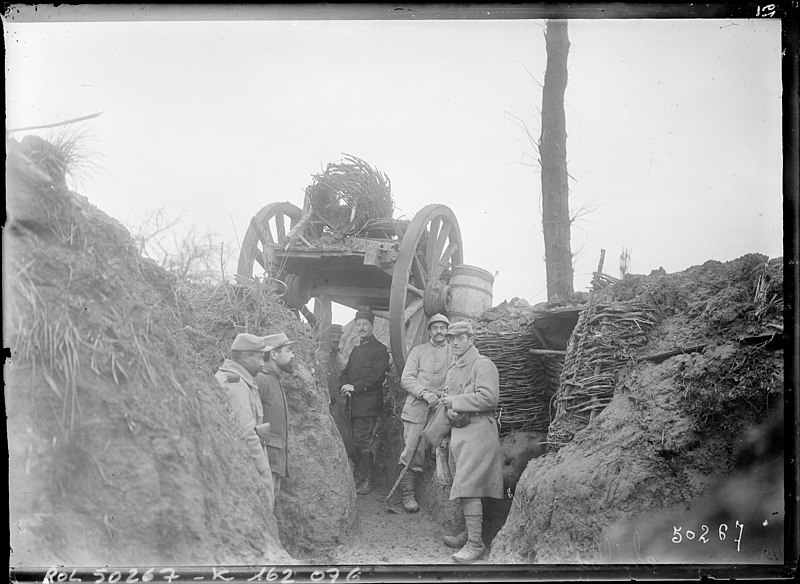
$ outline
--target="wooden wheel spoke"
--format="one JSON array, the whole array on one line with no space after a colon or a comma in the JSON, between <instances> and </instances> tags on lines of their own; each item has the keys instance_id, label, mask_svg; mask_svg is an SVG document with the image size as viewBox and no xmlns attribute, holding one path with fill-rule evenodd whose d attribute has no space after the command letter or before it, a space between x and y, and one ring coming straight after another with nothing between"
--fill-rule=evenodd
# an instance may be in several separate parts
<instances>
[{"instance_id":1,"label":"wooden wheel spoke","mask_svg":"<svg viewBox=\"0 0 800 584\"><path fill-rule=\"evenodd\" d=\"M427 271L424 266L422 261L420 260L419 256L415 251L413 258L412 271L417 281L417 287L422 287L423 289L427 281L428 276Z\"/></svg>"},{"instance_id":2,"label":"wooden wheel spoke","mask_svg":"<svg viewBox=\"0 0 800 584\"><path fill-rule=\"evenodd\" d=\"M264 252L261 250L257 250L256 255L255 253L254 260L265 270L267 270L267 260L266 260Z\"/></svg>"},{"instance_id":3,"label":"wooden wheel spoke","mask_svg":"<svg viewBox=\"0 0 800 584\"><path fill-rule=\"evenodd\" d=\"M439 261L437 265L436 270L437 276L441 274L446 269L448 264L458 248L458 242L454 241L448 245L447 249Z\"/></svg>"},{"instance_id":4,"label":"wooden wheel spoke","mask_svg":"<svg viewBox=\"0 0 800 584\"><path fill-rule=\"evenodd\" d=\"M404 322L408 323L417 312L422 312L423 305L423 298L418 298L413 301L407 305L404 314Z\"/></svg>"},{"instance_id":5,"label":"wooden wheel spoke","mask_svg":"<svg viewBox=\"0 0 800 584\"><path fill-rule=\"evenodd\" d=\"M420 330L424 330L424 326L422 326L425 319L424 311L420 310L412 316L407 330L405 340L406 345L409 350L416 344L416 340L419 335Z\"/></svg>"},{"instance_id":6,"label":"wooden wheel spoke","mask_svg":"<svg viewBox=\"0 0 800 584\"><path fill-rule=\"evenodd\" d=\"M439 233L442 222L440 217L436 217L431 220L426 244L425 263L426 267L429 269L435 266L437 257L435 255L438 242Z\"/></svg>"},{"instance_id":7,"label":"wooden wheel spoke","mask_svg":"<svg viewBox=\"0 0 800 584\"><path fill-rule=\"evenodd\" d=\"M275 216L276 224L277 242L280 243L284 239L286 234L285 230L284 217L284 213L280 213Z\"/></svg>"},{"instance_id":8,"label":"wooden wheel spoke","mask_svg":"<svg viewBox=\"0 0 800 584\"><path fill-rule=\"evenodd\" d=\"M444 224L441 231L436 245L434 257L434 262L428 265L439 265L444 249L452 228L452 226L449 222Z\"/></svg>"},{"instance_id":9,"label":"wooden wheel spoke","mask_svg":"<svg viewBox=\"0 0 800 584\"><path fill-rule=\"evenodd\" d=\"M266 245L268 243L275 243L272 236L271 232L269 228L269 224L267 221L266 225L258 223L252 223L255 229L258 236L262 243L262 245Z\"/></svg>"},{"instance_id":10,"label":"wooden wheel spoke","mask_svg":"<svg viewBox=\"0 0 800 584\"><path fill-rule=\"evenodd\" d=\"M407 291L421 298L424 297L424 291L410 284L407 284Z\"/></svg>"},{"instance_id":11,"label":"wooden wheel spoke","mask_svg":"<svg viewBox=\"0 0 800 584\"><path fill-rule=\"evenodd\" d=\"M425 325L427 321L426 316L422 310L421 312L420 325L415 336L413 341L411 347L421 344L427 341L427 328Z\"/></svg>"}]
</instances>

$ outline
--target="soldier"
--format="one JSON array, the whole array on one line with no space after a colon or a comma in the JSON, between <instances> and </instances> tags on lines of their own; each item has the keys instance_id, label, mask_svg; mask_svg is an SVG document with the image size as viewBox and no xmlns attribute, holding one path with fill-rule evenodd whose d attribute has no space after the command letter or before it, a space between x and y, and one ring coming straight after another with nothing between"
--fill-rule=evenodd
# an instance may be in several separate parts
<instances>
[{"instance_id":1,"label":"soldier","mask_svg":"<svg viewBox=\"0 0 800 584\"><path fill-rule=\"evenodd\" d=\"M237 335L231 347L230 358L225 360L215 375L219 383L226 392L230 404L239 423L240 434L264 483L269 507L274 508L275 491L268 458L263 444L265 436L257 434L257 426L263 426L263 411L254 377L261 370L265 353L268 347L264 337L243 333Z\"/></svg>"},{"instance_id":2,"label":"soldier","mask_svg":"<svg viewBox=\"0 0 800 584\"><path fill-rule=\"evenodd\" d=\"M290 346L296 341L290 341L285 333L278 333L264 337L267 346L264 355L264 365L262 371L255 379L264 413L264 420L270 424L270 435L266 446L274 484L276 498L280 491L282 480L288 477L288 410L285 393L279 378L282 372L291 374L294 370L294 355Z\"/></svg>"},{"instance_id":3,"label":"soldier","mask_svg":"<svg viewBox=\"0 0 800 584\"><path fill-rule=\"evenodd\" d=\"M374 314L368 310L358 310L355 319L355 327L361 343L353 348L346 365L340 377L341 394L351 400L351 428L356 450L356 474L364 477L357 489L357 494L366 494L372 491L374 487L372 446L376 436L377 423L383 408L383 385L390 362L387 347L378 341L373 334Z\"/></svg>"},{"instance_id":4,"label":"soldier","mask_svg":"<svg viewBox=\"0 0 800 584\"><path fill-rule=\"evenodd\" d=\"M340 348L340 343L343 332L342 325L332 324L329 329L330 339L330 352L327 356L326 362L328 387L331 401L330 406L332 416L342 438L348 457L355 461L356 455L350 427L350 422L347 411L347 401L339 391L339 381L341 373L347 362Z\"/></svg>"},{"instance_id":5,"label":"soldier","mask_svg":"<svg viewBox=\"0 0 800 584\"><path fill-rule=\"evenodd\" d=\"M502 452L494 410L499 400L499 376L497 368L489 358L481 356L474 344L474 333L470 322L457 322L449 326L446 336L455 360L449 368L446 381L447 395L440 399L447 409L447 414L454 426L451 431L449 460L453 481L450 500L461 499L467 531L455 537L445 537L445 543L453 548L463 544L462 549L451 556L458 563L471 563L481 557L485 550L482 539L482 497L503 499L503 465Z\"/></svg>"},{"instance_id":6,"label":"soldier","mask_svg":"<svg viewBox=\"0 0 800 584\"><path fill-rule=\"evenodd\" d=\"M429 342L412 348L408 356L401 378L402 387L408 394L402 410L404 448L400 455L400 465L409 465L403 481L403 507L408 512L419 512L419 506L415 498L415 477L422 472L426 446L425 440L420 440L422 430L428 415L429 408L435 407L445 385L447 370L450 363L452 354L445 337L449 324L448 318L440 313L429 317L428 325Z\"/></svg>"}]
</instances>

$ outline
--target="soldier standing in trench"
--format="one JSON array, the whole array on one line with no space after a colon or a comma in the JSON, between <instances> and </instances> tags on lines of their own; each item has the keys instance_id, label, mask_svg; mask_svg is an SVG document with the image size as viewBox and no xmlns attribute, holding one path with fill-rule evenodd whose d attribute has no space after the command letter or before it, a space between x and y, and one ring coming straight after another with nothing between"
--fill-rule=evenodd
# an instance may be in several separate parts
<instances>
[{"instance_id":1,"label":"soldier standing in trench","mask_svg":"<svg viewBox=\"0 0 800 584\"><path fill-rule=\"evenodd\" d=\"M499 376L497 368L489 358L482 356L474 345L474 333L470 322L458 322L449 326L446 337L452 348L454 361L448 369L446 385L447 395L441 398L452 422L467 424L462 427L454 426L451 431L449 460L453 481L450 500L461 499L467 531L455 537L445 537L445 543L453 548L463 544L462 549L451 556L458 563L472 563L483 555L485 548L482 539L482 524L483 516L482 497L503 499L503 460L497 425L493 412L499 401Z\"/></svg>"},{"instance_id":2,"label":"soldier standing in trench","mask_svg":"<svg viewBox=\"0 0 800 584\"><path fill-rule=\"evenodd\" d=\"M373 330L374 314L368 310L358 310L355 319L355 328L361 343L353 349L340 377L341 395L351 399L351 427L356 450L356 473L364 479L357 487L357 494L367 494L374 489L372 445L377 438L376 434L378 418L382 415L383 405L383 385L390 363L388 349L374 337Z\"/></svg>"},{"instance_id":3,"label":"soldier standing in trench","mask_svg":"<svg viewBox=\"0 0 800 584\"><path fill-rule=\"evenodd\" d=\"M268 458L264 448L263 441L256 428L263 424L263 410L254 378L262 368L264 356L268 348L265 338L250 334L244 333L237 335L231 347L230 358L226 359L215 375L219 383L226 392L227 397L240 426L240 434L264 483L269 509L274 509L275 488Z\"/></svg>"},{"instance_id":4,"label":"soldier standing in trench","mask_svg":"<svg viewBox=\"0 0 800 584\"><path fill-rule=\"evenodd\" d=\"M445 336L450 321L443 314L435 314L429 318L427 325L430 342L411 348L401 378L402 387L409 394L404 404L402 412L404 448L400 455L400 465L409 465L403 481L403 507L408 512L419 512L419 506L415 498L415 477L422 472L426 446L425 441L419 439L430 408L435 407L441 396L452 354Z\"/></svg>"},{"instance_id":5,"label":"soldier standing in trench","mask_svg":"<svg viewBox=\"0 0 800 584\"><path fill-rule=\"evenodd\" d=\"M264 413L264 421L270 423L270 433L266 447L275 488L275 498L280 492L282 481L288 477L288 409L285 392L280 381L281 372L294 373L294 355L290 346L296 341L290 341L285 333L276 333L265 337L267 348L264 355L264 364L261 374L257 375L256 382Z\"/></svg>"},{"instance_id":6,"label":"soldier standing in trench","mask_svg":"<svg viewBox=\"0 0 800 584\"><path fill-rule=\"evenodd\" d=\"M327 357L327 382L331 401L330 406L332 416L342 438L348 457L355 461L356 455L347 412L347 401L339 391L339 382L341 373L347 362L340 347L343 330L341 325L333 324L329 327L330 343L330 351Z\"/></svg>"}]
</instances>

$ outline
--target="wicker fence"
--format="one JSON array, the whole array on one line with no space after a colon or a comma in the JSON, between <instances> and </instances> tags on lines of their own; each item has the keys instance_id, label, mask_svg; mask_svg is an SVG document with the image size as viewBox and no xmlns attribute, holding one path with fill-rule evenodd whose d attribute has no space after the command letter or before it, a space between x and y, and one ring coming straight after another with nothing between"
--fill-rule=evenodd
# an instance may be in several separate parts
<instances>
[{"instance_id":1,"label":"wicker fence","mask_svg":"<svg viewBox=\"0 0 800 584\"><path fill-rule=\"evenodd\" d=\"M534 358L528 350L543 348L529 325L513 331L500 331L496 330L476 331L475 344L481 354L491 359L499 370L500 396L499 404L501 429L499 434L504 435L514 431L546 431L550 423L550 401L557 385L562 361L560 357Z\"/></svg>"}]
</instances>

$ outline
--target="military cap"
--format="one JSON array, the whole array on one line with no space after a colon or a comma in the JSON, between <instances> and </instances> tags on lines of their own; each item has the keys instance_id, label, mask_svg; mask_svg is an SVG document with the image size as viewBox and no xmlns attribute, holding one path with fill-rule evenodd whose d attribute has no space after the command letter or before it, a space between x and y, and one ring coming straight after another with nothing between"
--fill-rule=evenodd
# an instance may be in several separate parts
<instances>
[{"instance_id":1,"label":"military cap","mask_svg":"<svg viewBox=\"0 0 800 584\"><path fill-rule=\"evenodd\" d=\"M427 325L428 329L433 324L437 322L441 322L448 326L450 325L449 319L444 315L439 313L435 314L428 319Z\"/></svg>"},{"instance_id":2,"label":"military cap","mask_svg":"<svg viewBox=\"0 0 800 584\"><path fill-rule=\"evenodd\" d=\"M357 310L355 317L356 320L361 319L366 319L373 323L375 316L370 310Z\"/></svg>"},{"instance_id":3,"label":"military cap","mask_svg":"<svg viewBox=\"0 0 800 584\"><path fill-rule=\"evenodd\" d=\"M463 334L474 335L474 333L471 322L466 321L461 321L449 325L446 336L457 336Z\"/></svg>"},{"instance_id":4,"label":"military cap","mask_svg":"<svg viewBox=\"0 0 800 584\"><path fill-rule=\"evenodd\" d=\"M232 343L231 350L242 351L261 351L265 352L268 350L265 338L255 335L247 333L239 333Z\"/></svg>"},{"instance_id":5,"label":"military cap","mask_svg":"<svg viewBox=\"0 0 800 584\"><path fill-rule=\"evenodd\" d=\"M281 348L281 347L289 345L297 341L290 341L285 333L281 333L283 332L267 335L264 339L266 343L266 351L269 351Z\"/></svg>"}]
</instances>

